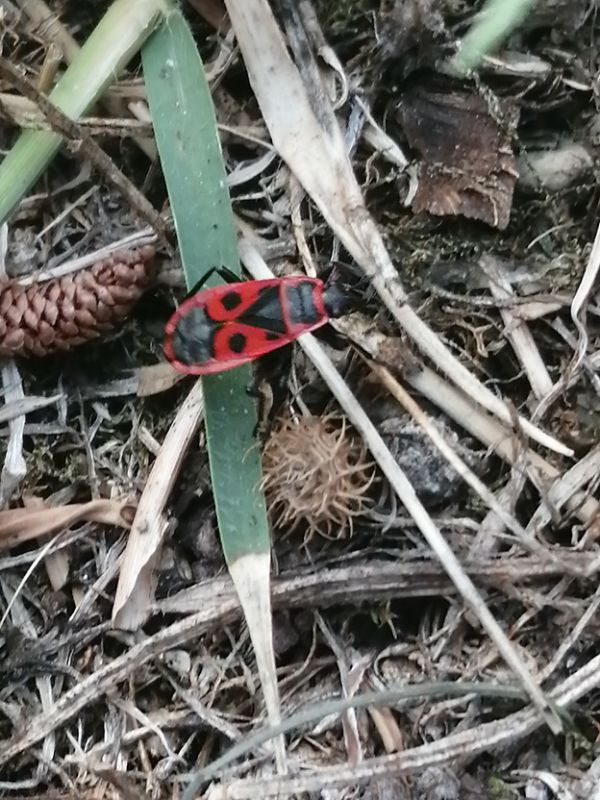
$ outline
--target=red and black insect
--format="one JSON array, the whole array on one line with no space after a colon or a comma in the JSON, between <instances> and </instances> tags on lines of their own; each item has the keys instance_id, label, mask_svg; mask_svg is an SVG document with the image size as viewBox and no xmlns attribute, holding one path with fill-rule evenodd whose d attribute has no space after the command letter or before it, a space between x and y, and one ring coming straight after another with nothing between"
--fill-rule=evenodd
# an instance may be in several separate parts
<instances>
[{"instance_id":1,"label":"red and black insect","mask_svg":"<svg viewBox=\"0 0 600 800\"><path fill-rule=\"evenodd\" d=\"M164 350L166 357L178 371L189 374L202 375L221 372L250 361L290 343L303 333L314 330L326 324L329 319L342 316L354 307L356 302L352 289L334 280L326 283L317 278L289 276L280 278L231 283L205 289L194 294L184 301L167 323Z\"/></svg>"}]
</instances>

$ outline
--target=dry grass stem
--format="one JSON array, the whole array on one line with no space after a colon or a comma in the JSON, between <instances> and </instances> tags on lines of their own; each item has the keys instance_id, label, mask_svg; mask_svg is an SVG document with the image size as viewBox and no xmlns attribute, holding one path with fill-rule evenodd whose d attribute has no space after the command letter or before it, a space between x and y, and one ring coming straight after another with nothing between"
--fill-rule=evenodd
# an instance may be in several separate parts
<instances>
[{"instance_id":1,"label":"dry grass stem","mask_svg":"<svg viewBox=\"0 0 600 800\"><path fill-rule=\"evenodd\" d=\"M548 394L539 404L534 413L534 418L538 419L543 417L552 404L565 390L569 385L571 376L577 372L586 355L588 348L589 339L585 323L585 308L600 270L600 226L599 224L585 270L574 297L571 306L571 317L578 333L576 352L562 377Z\"/></svg>"},{"instance_id":2,"label":"dry grass stem","mask_svg":"<svg viewBox=\"0 0 600 800\"><path fill-rule=\"evenodd\" d=\"M526 323L517 316L517 308L501 307L500 311L504 324L504 334L510 343L527 375L536 400L540 400L552 391L553 384L545 364L535 343L534 338ZM500 261L488 255L481 258L480 262L482 269L489 279L490 291L495 298L505 300L513 295L510 283Z\"/></svg>"},{"instance_id":3,"label":"dry grass stem","mask_svg":"<svg viewBox=\"0 0 600 800\"><path fill-rule=\"evenodd\" d=\"M77 153L82 157L88 159L108 183L112 185L127 198L130 204L145 221L151 225L162 238L167 239L167 228L164 221L144 195L137 188L97 143L72 120L57 107L15 68L8 59L0 57L0 74L36 104L54 131L69 141L78 142Z\"/></svg>"},{"instance_id":4,"label":"dry grass stem","mask_svg":"<svg viewBox=\"0 0 600 800\"><path fill-rule=\"evenodd\" d=\"M27 468L23 452L23 441L25 421L25 414L21 413L9 420L9 436L8 443L0 477L0 509L5 507L26 476ZM7 405L24 402L25 396L20 375L17 366L11 361L0 359L5 402Z\"/></svg>"},{"instance_id":5,"label":"dry grass stem","mask_svg":"<svg viewBox=\"0 0 600 800\"><path fill-rule=\"evenodd\" d=\"M533 733L540 725L540 721L533 710L528 709L508 715L502 720L483 724L467 730L445 736L435 741L399 753L368 759L358 765L320 768L312 776L293 778L248 779L228 782L225 789L227 800L249 800L258 796L267 797L290 798L304 792L329 790L350 785L359 785L392 775L412 773L437 764L447 764L470 755L497 748L510 741L522 740ZM594 688L600 686L600 656L596 656L586 663L582 668L562 682L552 693L552 700L557 708L566 708Z\"/></svg>"},{"instance_id":6,"label":"dry grass stem","mask_svg":"<svg viewBox=\"0 0 600 800\"><path fill-rule=\"evenodd\" d=\"M153 595L155 578L154 571L168 527L168 518L165 512L165 507L184 458L202 419L203 403L201 382L197 381L192 388L169 429L140 499L120 571L113 609L112 619L115 627L126 629L137 629L146 618Z\"/></svg>"},{"instance_id":7,"label":"dry grass stem","mask_svg":"<svg viewBox=\"0 0 600 800\"><path fill-rule=\"evenodd\" d=\"M526 470L538 484L537 473L544 483L556 479L560 473L551 463L532 450L521 446L520 442L496 420L472 403L471 399L451 385L434 371L417 362L406 350L399 347L399 341L385 336L359 315L353 315L347 319L336 321L335 325L340 330L362 350L368 352L371 357L393 371L401 371L406 382L433 404L508 463ZM568 504L582 521L589 524L595 517L599 509L596 499L578 493Z\"/></svg>"},{"instance_id":8,"label":"dry grass stem","mask_svg":"<svg viewBox=\"0 0 600 800\"><path fill-rule=\"evenodd\" d=\"M0 511L0 550L9 549L37 537L57 532L82 520L90 520L109 525L129 528L136 507L127 500L98 499L85 503L77 503L59 507L39 509L27 508L17 508Z\"/></svg>"},{"instance_id":9,"label":"dry grass stem","mask_svg":"<svg viewBox=\"0 0 600 800\"><path fill-rule=\"evenodd\" d=\"M472 488L508 529L512 531L524 547L533 551L546 558L552 558L552 554L537 544L535 540L519 523L514 515L508 513L498 502L492 493L464 462L444 439L431 420L387 369L370 361L368 366L380 380L390 393L411 415L421 426L442 454L460 475L467 484Z\"/></svg>"},{"instance_id":10,"label":"dry grass stem","mask_svg":"<svg viewBox=\"0 0 600 800\"><path fill-rule=\"evenodd\" d=\"M71 63L79 52L79 46L66 27L62 24L58 15L51 10L43 0L18 0L18 5L31 20L44 37L57 46L63 55L67 63ZM134 136L133 138L139 147L151 160L155 161L157 156L156 149L153 139L147 136ZM103 99L104 106L115 116L119 116L123 108L122 103L109 93Z\"/></svg>"}]
</instances>

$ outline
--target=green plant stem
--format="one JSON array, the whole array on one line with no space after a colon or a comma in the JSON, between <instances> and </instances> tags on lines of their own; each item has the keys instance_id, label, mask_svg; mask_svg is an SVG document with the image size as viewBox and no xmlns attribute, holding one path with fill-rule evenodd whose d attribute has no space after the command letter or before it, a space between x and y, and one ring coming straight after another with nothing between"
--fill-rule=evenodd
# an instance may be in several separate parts
<instances>
[{"instance_id":1,"label":"green plant stem","mask_svg":"<svg viewBox=\"0 0 600 800\"><path fill-rule=\"evenodd\" d=\"M76 120L90 108L101 96L109 85L115 81L131 58L140 48L162 17L174 4L169 0L115 0L48 97L69 118ZM23 132L0 166L0 224L6 220L19 202L45 169L61 144L62 136L52 131L28 131Z\"/></svg>"}]
</instances>

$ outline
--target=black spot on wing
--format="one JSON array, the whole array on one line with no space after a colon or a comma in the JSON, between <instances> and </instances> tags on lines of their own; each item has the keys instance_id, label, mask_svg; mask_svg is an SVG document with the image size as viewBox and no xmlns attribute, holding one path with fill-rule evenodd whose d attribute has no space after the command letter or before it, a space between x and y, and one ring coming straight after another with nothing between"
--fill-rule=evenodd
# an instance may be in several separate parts
<instances>
[{"instance_id":1,"label":"black spot on wing","mask_svg":"<svg viewBox=\"0 0 600 800\"><path fill-rule=\"evenodd\" d=\"M241 354L245 349L247 340L245 335L238 332L231 335L229 339L229 347L232 353Z\"/></svg>"},{"instance_id":2,"label":"black spot on wing","mask_svg":"<svg viewBox=\"0 0 600 800\"><path fill-rule=\"evenodd\" d=\"M240 305L242 301L241 295L236 290L231 290L222 296L220 302L224 309L228 311L232 311Z\"/></svg>"},{"instance_id":3,"label":"black spot on wing","mask_svg":"<svg viewBox=\"0 0 600 800\"><path fill-rule=\"evenodd\" d=\"M271 331L267 331L265 335L265 339L268 341L276 341L281 339L281 335L277 333Z\"/></svg>"}]
</instances>

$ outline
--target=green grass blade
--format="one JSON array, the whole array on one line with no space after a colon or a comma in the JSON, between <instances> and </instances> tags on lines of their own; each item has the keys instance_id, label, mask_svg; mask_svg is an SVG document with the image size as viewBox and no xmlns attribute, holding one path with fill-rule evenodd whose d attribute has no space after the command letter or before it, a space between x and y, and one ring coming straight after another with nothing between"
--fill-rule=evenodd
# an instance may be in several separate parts
<instances>
[{"instance_id":1,"label":"green grass blade","mask_svg":"<svg viewBox=\"0 0 600 800\"><path fill-rule=\"evenodd\" d=\"M501 41L508 36L513 29L517 27L526 16L530 8L536 0L488 0L483 10L465 37L454 60L454 64L461 72L475 68L479 65L483 57L496 48Z\"/></svg>"},{"instance_id":2,"label":"green grass blade","mask_svg":"<svg viewBox=\"0 0 600 800\"><path fill-rule=\"evenodd\" d=\"M222 265L239 275L240 270L235 229L211 96L199 55L186 23L180 12L173 12L143 49L144 74L159 153L168 190L178 239L182 263L188 287L195 285L210 268ZM246 390L252 378L250 367L241 368L203 379L206 413L206 425L214 493L220 530L226 558L229 562L245 554L269 551L270 541L263 496L258 488L261 480L260 457L253 434L256 423L256 407Z\"/></svg>"},{"instance_id":3,"label":"green grass blade","mask_svg":"<svg viewBox=\"0 0 600 800\"><path fill-rule=\"evenodd\" d=\"M139 51L148 36L171 4L169 0L115 0L49 96L52 102L74 121L94 104L110 84L114 82L134 54ZM23 132L0 166L0 224L4 222L24 195L43 172L61 144L61 136L53 132L28 130Z\"/></svg>"},{"instance_id":4,"label":"green grass blade","mask_svg":"<svg viewBox=\"0 0 600 800\"><path fill-rule=\"evenodd\" d=\"M182 262L188 287L195 285L211 267L223 265L239 275L237 241L212 100L198 51L186 22L179 11L173 11L143 49L144 74L155 134L178 237ZM279 720L279 708L272 641L270 598L270 538L264 498L260 490L261 474L260 454L253 434L257 421L255 405L246 391L252 379L251 368L244 366L220 375L204 377L205 423L213 490L222 547L242 605L253 643L270 720ZM283 769L284 751L281 739L275 747L279 770Z\"/></svg>"}]
</instances>

